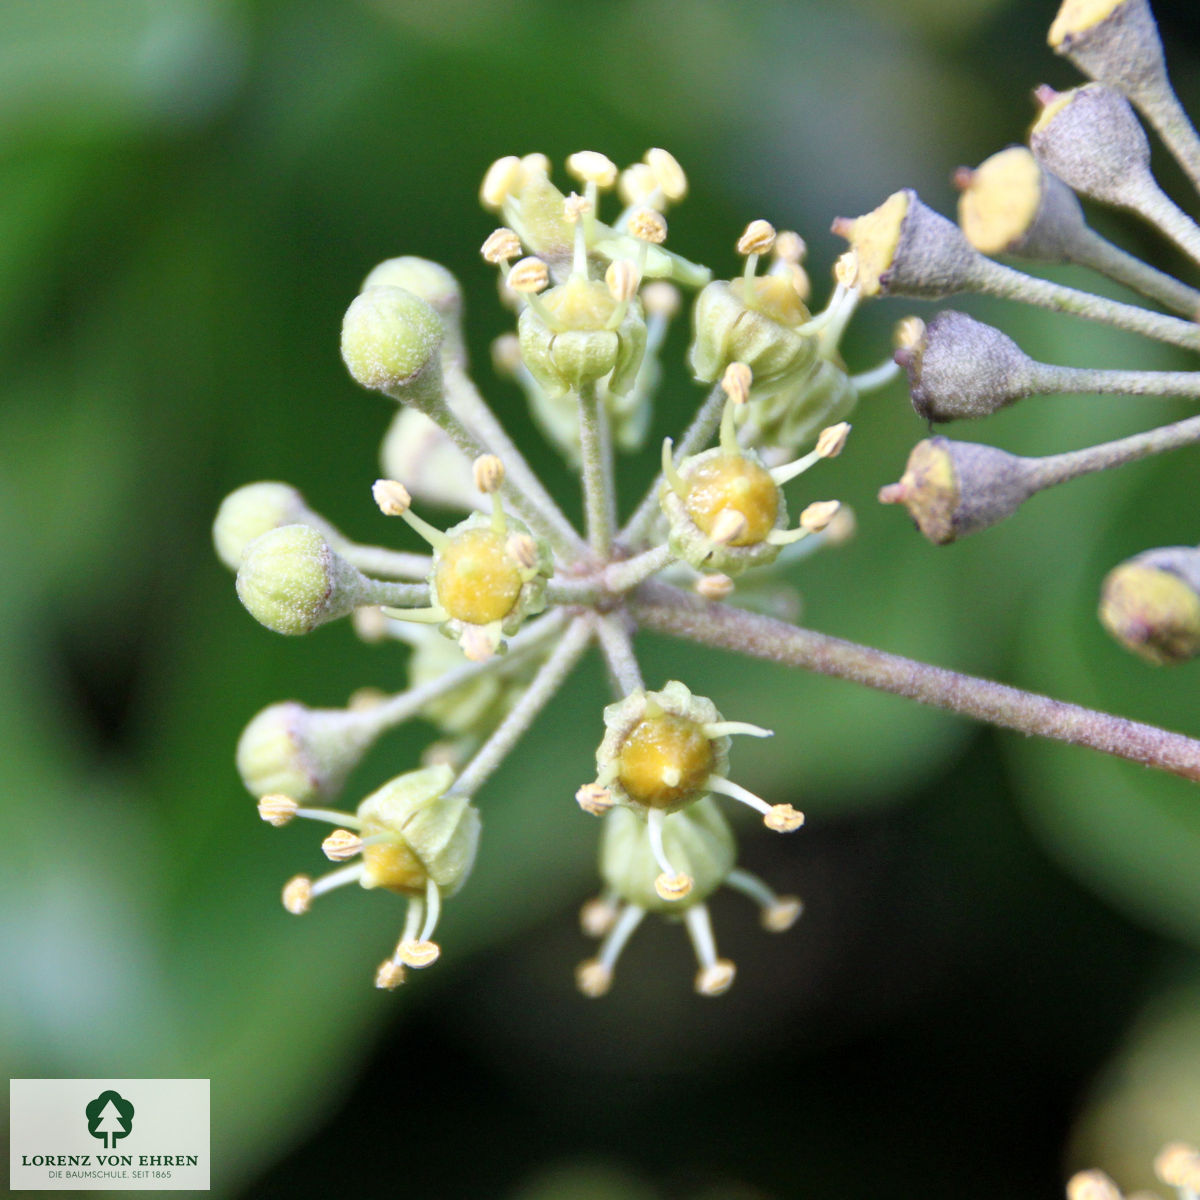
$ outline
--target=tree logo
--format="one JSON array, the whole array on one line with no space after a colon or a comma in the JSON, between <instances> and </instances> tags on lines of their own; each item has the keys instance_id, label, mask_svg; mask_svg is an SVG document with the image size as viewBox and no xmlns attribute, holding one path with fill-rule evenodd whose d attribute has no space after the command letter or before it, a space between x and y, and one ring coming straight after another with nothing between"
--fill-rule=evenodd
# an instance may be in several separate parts
<instances>
[{"instance_id":1,"label":"tree logo","mask_svg":"<svg viewBox=\"0 0 1200 1200\"><path fill-rule=\"evenodd\" d=\"M106 1149L113 1149L117 1140L127 1136L132 1131L134 1105L114 1090L106 1090L85 1106L89 1134L103 1140Z\"/></svg>"}]
</instances>

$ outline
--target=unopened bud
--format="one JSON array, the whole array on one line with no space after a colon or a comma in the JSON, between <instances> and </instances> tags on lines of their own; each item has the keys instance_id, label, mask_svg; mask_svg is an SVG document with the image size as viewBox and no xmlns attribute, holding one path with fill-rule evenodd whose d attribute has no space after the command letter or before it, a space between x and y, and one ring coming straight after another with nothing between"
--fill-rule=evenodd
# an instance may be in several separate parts
<instances>
[{"instance_id":1,"label":"unopened bud","mask_svg":"<svg viewBox=\"0 0 1200 1200\"><path fill-rule=\"evenodd\" d=\"M353 378L361 385L418 408L427 408L442 396L441 349L446 330L442 318L425 300L399 287L373 286L352 300L343 320L341 349L343 358Z\"/></svg>"},{"instance_id":2,"label":"unopened bud","mask_svg":"<svg viewBox=\"0 0 1200 1200\"><path fill-rule=\"evenodd\" d=\"M990 446L936 437L920 441L910 454L902 480L880 490L879 499L884 504L904 503L920 530L934 544L945 544L986 528L1012 515L1036 489L1027 460Z\"/></svg>"},{"instance_id":3,"label":"unopened bud","mask_svg":"<svg viewBox=\"0 0 1200 1200\"><path fill-rule=\"evenodd\" d=\"M1138 103L1153 103L1169 91L1160 36L1147 0L1065 0L1049 30L1048 41L1054 50L1070 59L1081 71L1097 81L1113 86Z\"/></svg>"},{"instance_id":4,"label":"unopened bud","mask_svg":"<svg viewBox=\"0 0 1200 1200\"><path fill-rule=\"evenodd\" d=\"M1200 549L1189 547L1167 547L1147 551L1119 565L1110 572L1103 583L1099 613L1101 622L1117 641L1147 661L1157 665L1166 665L1185 661L1200 654Z\"/></svg>"},{"instance_id":5,"label":"unopened bud","mask_svg":"<svg viewBox=\"0 0 1200 1200\"><path fill-rule=\"evenodd\" d=\"M226 497L220 505L213 527L214 546L221 561L232 570L237 571L247 547L257 538L273 529L290 524L305 524L317 529L328 538L335 533L323 519L309 508L300 492L286 483L260 482L243 486Z\"/></svg>"},{"instance_id":6,"label":"unopened bud","mask_svg":"<svg viewBox=\"0 0 1200 1200\"><path fill-rule=\"evenodd\" d=\"M980 418L995 412L1036 390L1035 364L1011 339L995 328L959 312L948 310L936 314L914 346L896 350L894 359L907 370L913 407L920 416L933 422Z\"/></svg>"}]
</instances>

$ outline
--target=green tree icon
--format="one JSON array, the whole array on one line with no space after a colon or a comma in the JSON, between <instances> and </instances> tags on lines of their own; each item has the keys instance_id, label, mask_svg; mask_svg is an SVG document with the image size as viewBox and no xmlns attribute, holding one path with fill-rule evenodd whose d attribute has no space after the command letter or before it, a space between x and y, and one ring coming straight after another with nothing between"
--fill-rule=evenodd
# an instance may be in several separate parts
<instances>
[{"instance_id":1,"label":"green tree icon","mask_svg":"<svg viewBox=\"0 0 1200 1200\"><path fill-rule=\"evenodd\" d=\"M102 1139L106 1149L113 1149L117 1140L128 1135L132 1129L134 1105L114 1090L106 1090L85 1106L89 1133L94 1137Z\"/></svg>"}]
</instances>

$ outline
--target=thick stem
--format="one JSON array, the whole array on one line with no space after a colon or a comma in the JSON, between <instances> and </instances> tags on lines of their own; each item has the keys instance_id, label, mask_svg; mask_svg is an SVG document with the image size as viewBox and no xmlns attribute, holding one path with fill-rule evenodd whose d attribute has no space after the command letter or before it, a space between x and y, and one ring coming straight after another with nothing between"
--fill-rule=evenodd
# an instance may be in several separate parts
<instances>
[{"instance_id":1,"label":"thick stem","mask_svg":"<svg viewBox=\"0 0 1200 1200\"><path fill-rule=\"evenodd\" d=\"M668 545L664 544L646 551L630 559L612 564L606 568L603 574L604 587L611 593L618 594L628 591L675 561L675 556Z\"/></svg>"},{"instance_id":2,"label":"thick stem","mask_svg":"<svg viewBox=\"0 0 1200 1200\"><path fill-rule=\"evenodd\" d=\"M1096 271L1192 319L1200 315L1200 293L1166 273L1161 271L1115 245L1090 228L1085 226L1071 247L1073 261Z\"/></svg>"},{"instance_id":3,"label":"thick stem","mask_svg":"<svg viewBox=\"0 0 1200 1200\"><path fill-rule=\"evenodd\" d=\"M602 557L607 557L611 548L615 524L615 512L612 450L609 435L607 411L598 400L595 384L590 383L583 386L576 395L580 426L581 455L586 524L589 545Z\"/></svg>"},{"instance_id":4,"label":"thick stem","mask_svg":"<svg viewBox=\"0 0 1200 1200\"><path fill-rule=\"evenodd\" d=\"M1134 211L1174 244L1195 263L1200 265L1200 227L1166 196L1151 180L1145 187L1137 190L1135 203L1131 206Z\"/></svg>"},{"instance_id":5,"label":"thick stem","mask_svg":"<svg viewBox=\"0 0 1200 1200\"><path fill-rule=\"evenodd\" d=\"M711 390L674 451L674 461L677 465L686 457L704 449L719 426L726 398L724 390L719 381ZM632 549L639 549L660 511L658 493L664 479L660 471L635 511L618 536L619 541Z\"/></svg>"},{"instance_id":6,"label":"thick stem","mask_svg":"<svg viewBox=\"0 0 1200 1200\"><path fill-rule=\"evenodd\" d=\"M1200 193L1200 139L1186 112L1179 102L1173 90L1168 86L1152 94L1140 93L1133 100L1157 131L1173 157L1189 177L1196 190Z\"/></svg>"},{"instance_id":7,"label":"thick stem","mask_svg":"<svg viewBox=\"0 0 1200 1200\"><path fill-rule=\"evenodd\" d=\"M463 770L449 791L453 794L473 796L486 780L500 765L509 752L561 686L583 653L592 637L593 623L590 617L578 617L573 620L520 699Z\"/></svg>"},{"instance_id":8,"label":"thick stem","mask_svg":"<svg viewBox=\"0 0 1200 1200\"><path fill-rule=\"evenodd\" d=\"M1166 372L1059 367L1040 363L1036 366L1033 380L1036 391L1043 393L1080 394L1090 393L1153 397L1194 399L1200 396L1200 372Z\"/></svg>"},{"instance_id":9,"label":"thick stem","mask_svg":"<svg viewBox=\"0 0 1200 1200\"><path fill-rule=\"evenodd\" d=\"M1200 350L1200 327L1194 323L1102 297L1044 280L981 257L978 261L978 269L968 285L970 289L1107 324L1187 349Z\"/></svg>"},{"instance_id":10,"label":"thick stem","mask_svg":"<svg viewBox=\"0 0 1200 1200\"><path fill-rule=\"evenodd\" d=\"M1185 736L916 661L807 630L764 616L709 603L657 582L643 585L629 609L641 627L791 666L854 681L999 726L1097 750L1200 782L1200 742Z\"/></svg>"}]
</instances>

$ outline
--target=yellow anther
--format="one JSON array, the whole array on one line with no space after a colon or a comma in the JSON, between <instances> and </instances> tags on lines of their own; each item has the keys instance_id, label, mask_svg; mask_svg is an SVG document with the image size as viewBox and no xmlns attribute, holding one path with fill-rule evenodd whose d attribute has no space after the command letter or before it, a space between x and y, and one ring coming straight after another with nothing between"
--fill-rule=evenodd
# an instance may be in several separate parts
<instances>
[{"instance_id":1,"label":"yellow anther","mask_svg":"<svg viewBox=\"0 0 1200 1200\"><path fill-rule=\"evenodd\" d=\"M777 897L774 903L762 909L760 919L763 928L770 932L783 932L792 927L803 912L803 904L798 898L790 896Z\"/></svg>"},{"instance_id":2,"label":"yellow anther","mask_svg":"<svg viewBox=\"0 0 1200 1200\"><path fill-rule=\"evenodd\" d=\"M530 534L521 532L509 536L505 544L505 553L521 567L527 570L534 568L538 561L537 548L536 542Z\"/></svg>"},{"instance_id":3,"label":"yellow anther","mask_svg":"<svg viewBox=\"0 0 1200 1200\"><path fill-rule=\"evenodd\" d=\"M581 929L585 935L595 938L603 937L611 929L617 918L618 910L616 905L602 897L595 897L584 904L581 908L579 916Z\"/></svg>"},{"instance_id":4,"label":"yellow anther","mask_svg":"<svg viewBox=\"0 0 1200 1200\"><path fill-rule=\"evenodd\" d=\"M508 287L518 293L537 293L546 288L549 282L549 273L546 263L536 257L530 256L519 260L508 273L506 281Z\"/></svg>"},{"instance_id":5,"label":"yellow anther","mask_svg":"<svg viewBox=\"0 0 1200 1200\"><path fill-rule=\"evenodd\" d=\"M727 575L719 573L700 576L694 583L694 591L704 598L713 601L718 601L726 598L734 591L734 581Z\"/></svg>"},{"instance_id":6,"label":"yellow anther","mask_svg":"<svg viewBox=\"0 0 1200 1200\"><path fill-rule=\"evenodd\" d=\"M647 163L636 163L620 173L618 184L618 192L621 199L627 206L647 204L655 191L659 190L659 183L653 170Z\"/></svg>"},{"instance_id":7,"label":"yellow anther","mask_svg":"<svg viewBox=\"0 0 1200 1200\"><path fill-rule=\"evenodd\" d=\"M583 217L591 213L593 209L593 205L587 198L573 192L564 199L564 215L567 221L573 224Z\"/></svg>"},{"instance_id":8,"label":"yellow anther","mask_svg":"<svg viewBox=\"0 0 1200 1200\"><path fill-rule=\"evenodd\" d=\"M581 993L590 998L597 998L604 995L609 991L612 981L612 970L600 961L593 959L582 963L576 968L575 977L577 988Z\"/></svg>"},{"instance_id":9,"label":"yellow anther","mask_svg":"<svg viewBox=\"0 0 1200 1200\"><path fill-rule=\"evenodd\" d=\"M640 281L640 273L635 263L627 259L617 259L610 264L605 275L605 282L612 297L619 302L628 301L636 295Z\"/></svg>"},{"instance_id":10,"label":"yellow anther","mask_svg":"<svg viewBox=\"0 0 1200 1200\"><path fill-rule=\"evenodd\" d=\"M411 496L403 484L395 480L379 479L372 486L373 498L383 514L389 516L403 516L411 507Z\"/></svg>"},{"instance_id":11,"label":"yellow anther","mask_svg":"<svg viewBox=\"0 0 1200 1200\"><path fill-rule=\"evenodd\" d=\"M486 662L496 654L496 640L485 627L473 624L466 624L458 640L459 645L468 660L474 662Z\"/></svg>"},{"instance_id":12,"label":"yellow anther","mask_svg":"<svg viewBox=\"0 0 1200 1200\"><path fill-rule=\"evenodd\" d=\"M656 280L646 285L642 292L642 302L647 316L661 316L669 320L677 314L681 305L680 293L674 285L662 280Z\"/></svg>"},{"instance_id":13,"label":"yellow anther","mask_svg":"<svg viewBox=\"0 0 1200 1200\"><path fill-rule=\"evenodd\" d=\"M475 459L472 465L472 471L474 483L477 490L485 494L490 494L499 490L503 483L505 475L503 463L497 455L491 454L484 454Z\"/></svg>"},{"instance_id":14,"label":"yellow anther","mask_svg":"<svg viewBox=\"0 0 1200 1200\"><path fill-rule=\"evenodd\" d=\"M658 896L665 901L675 902L684 898L692 891L694 882L691 876L681 872L674 875L662 873L656 877L654 887Z\"/></svg>"},{"instance_id":15,"label":"yellow anther","mask_svg":"<svg viewBox=\"0 0 1200 1200\"><path fill-rule=\"evenodd\" d=\"M848 422L840 422L821 431L818 437L815 449L818 456L822 458L831 458L839 456L846 443L851 427Z\"/></svg>"},{"instance_id":16,"label":"yellow anther","mask_svg":"<svg viewBox=\"0 0 1200 1200\"><path fill-rule=\"evenodd\" d=\"M609 811L613 806L612 792L609 788L597 782L593 782L580 787L575 794L575 798L581 809L591 815L600 816Z\"/></svg>"},{"instance_id":17,"label":"yellow anther","mask_svg":"<svg viewBox=\"0 0 1200 1200\"><path fill-rule=\"evenodd\" d=\"M519 256L522 251L522 245L519 237L514 231L506 227L500 227L491 233L481 247L481 254L487 262L498 265Z\"/></svg>"},{"instance_id":18,"label":"yellow anther","mask_svg":"<svg viewBox=\"0 0 1200 1200\"><path fill-rule=\"evenodd\" d=\"M858 257L854 250L847 250L835 262L833 273L835 282L847 288L856 287L858 283L860 266Z\"/></svg>"},{"instance_id":19,"label":"yellow anther","mask_svg":"<svg viewBox=\"0 0 1200 1200\"><path fill-rule=\"evenodd\" d=\"M697 974L695 981L695 991L702 996L719 996L730 988L734 980L736 972L735 966L730 960L720 959L710 966L701 969Z\"/></svg>"},{"instance_id":20,"label":"yellow anther","mask_svg":"<svg viewBox=\"0 0 1200 1200\"><path fill-rule=\"evenodd\" d=\"M297 875L288 881L283 888L282 897L283 905L288 912L297 915L302 915L308 912L311 906L312 894L312 881L310 877L305 875Z\"/></svg>"},{"instance_id":21,"label":"yellow anther","mask_svg":"<svg viewBox=\"0 0 1200 1200\"><path fill-rule=\"evenodd\" d=\"M686 196L688 188L687 178L681 166L671 153L662 148L651 148L644 156L644 161L651 171L658 188L669 201L678 202Z\"/></svg>"},{"instance_id":22,"label":"yellow anther","mask_svg":"<svg viewBox=\"0 0 1200 1200\"><path fill-rule=\"evenodd\" d=\"M767 828L780 833L792 832L800 828L804 822L804 814L795 809L791 804L777 804L771 806L769 810L763 817L763 823Z\"/></svg>"},{"instance_id":23,"label":"yellow anther","mask_svg":"<svg viewBox=\"0 0 1200 1200\"><path fill-rule=\"evenodd\" d=\"M798 265L804 261L807 251L806 241L795 231L785 230L777 233L773 249L775 258L780 261Z\"/></svg>"},{"instance_id":24,"label":"yellow anther","mask_svg":"<svg viewBox=\"0 0 1200 1200\"><path fill-rule=\"evenodd\" d=\"M775 228L768 222L762 219L756 219L749 223L737 243L737 252L742 255L769 253L774 244L776 236Z\"/></svg>"},{"instance_id":25,"label":"yellow anther","mask_svg":"<svg viewBox=\"0 0 1200 1200\"><path fill-rule=\"evenodd\" d=\"M801 528L810 532L818 532L828 526L841 507L840 501L819 501L808 505L800 515L799 523Z\"/></svg>"},{"instance_id":26,"label":"yellow anther","mask_svg":"<svg viewBox=\"0 0 1200 1200\"><path fill-rule=\"evenodd\" d=\"M732 508L723 508L718 512L709 529L708 535L712 541L720 545L730 545L744 537L749 527L747 519L743 513Z\"/></svg>"},{"instance_id":27,"label":"yellow anther","mask_svg":"<svg viewBox=\"0 0 1200 1200\"><path fill-rule=\"evenodd\" d=\"M375 986L380 989L394 990L405 982L405 971L403 965L389 958L381 963L375 975Z\"/></svg>"},{"instance_id":28,"label":"yellow anther","mask_svg":"<svg viewBox=\"0 0 1200 1200\"><path fill-rule=\"evenodd\" d=\"M552 166L551 162L547 155L539 152L535 152L523 156L520 160L520 164L524 171L546 176L550 174Z\"/></svg>"},{"instance_id":29,"label":"yellow anther","mask_svg":"<svg viewBox=\"0 0 1200 1200\"><path fill-rule=\"evenodd\" d=\"M926 326L923 320L915 316L909 316L898 322L894 328L892 341L895 349L915 349L924 339Z\"/></svg>"},{"instance_id":30,"label":"yellow anther","mask_svg":"<svg viewBox=\"0 0 1200 1200\"><path fill-rule=\"evenodd\" d=\"M407 966L418 969L429 966L437 960L440 955L440 948L437 943L429 940L406 939L397 946L394 957L399 962Z\"/></svg>"},{"instance_id":31,"label":"yellow anther","mask_svg":"<svg viewBox=\"0 0 1200 1200\"><path fill-rule=\"evenodd\" d=\"M567 171L575 178L588 183L594 183L598 188L607 189L616 182L618 171L616 165L606 156L596 151L581 151L570 155L566 161Z\"/></svg>"},{"instance_id":32,"label":"yellow anther","mask_svg":"<svg viewBox=\"0 0 1200 1200\"><path fill-rule=\"evenodd\" d=\"M322 850L328 859L336 862L345 861L360 853L363 848L362 838L349 830L337 829L326 837L322 843Z\"/></svg>"},{"instance_id":33,"label":"yellow anther","mask_svg":"<svg viewBox=\"0 0 1200 1200\"><path fill-rule=\"evenodd\" d=\"M295 816L299 806L295 800L283 794L271 794L262 797L258 802L258 813L263 820L275 827L280 827L289 823Z\"/></svg>"},{"instance_id":34,"label":"yellow anther","mask_svg":"<svg viewBox=\"0 0 1200 1200\"><path fill-rule=\"evenodd\" d=\"M651 208L643 207L634 211L629 218L628 227L630 234L635 238L653 244L660 244L665 241L667 234L667 223L662 214Z\"/></svg>"},{"instance_id":35,"label":"yellow anther","mask_svg":"<svg viewBox=\"0 0 1200 1200\"><path fill-rule=\"evenodd\" d=\"M481 187L480 196L481 203L486 207L492 209L499 208L510 193L519 186L523 171L521 160L514 156L506 156L494 162L486 173Z\"/></svg>"},{"instance_id":36,"label":"yellow anther","mask_svg":"<svg viewBox=\"0 0 1200 1200\"><path fill-rule=\"evenodd\" d=\"M721 381L721 386L730 400L737 404L743 404L748 401L753 378L752 369L744 362L731 362L725 369Z\"/></svg>"}]
</instances>

